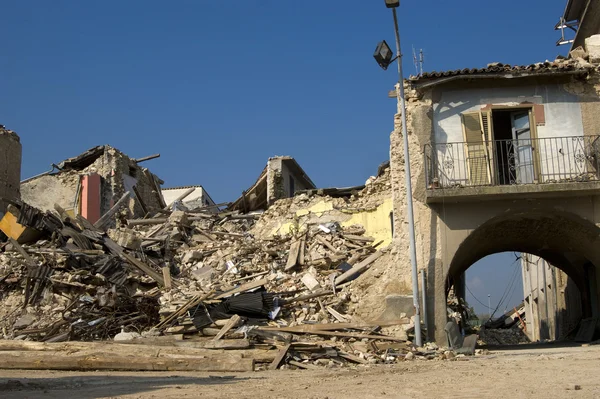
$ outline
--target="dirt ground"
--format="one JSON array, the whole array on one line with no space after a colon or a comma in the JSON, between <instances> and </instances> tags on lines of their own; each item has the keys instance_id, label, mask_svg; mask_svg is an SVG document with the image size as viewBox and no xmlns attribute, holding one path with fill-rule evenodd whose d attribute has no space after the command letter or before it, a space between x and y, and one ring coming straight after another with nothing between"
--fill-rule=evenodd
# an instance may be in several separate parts
<instances>
[{"instance_id":1,"label":"dirt ground","mask_svg":"<svg viewBox=\"0 0 600 399\"><path fill-rule=\"evenodd\" d=\"M304 398L308 399L361 398L433 398L442 397L475 398L600 398L600 346L523 346L518 349L493 350L487 355L448 361L409 361L387 366L374 366L352 369L324 369L320 371L275 371L233 374L156 372L131 373L113 372L69 372L0 370L0 398L162 398Z\"/></svg>"}]
</instances>

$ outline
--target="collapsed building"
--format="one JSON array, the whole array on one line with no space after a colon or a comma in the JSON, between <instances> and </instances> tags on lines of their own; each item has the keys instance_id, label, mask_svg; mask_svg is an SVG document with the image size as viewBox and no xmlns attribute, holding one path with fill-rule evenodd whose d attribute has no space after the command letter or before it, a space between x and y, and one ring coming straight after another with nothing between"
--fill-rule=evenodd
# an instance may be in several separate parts
<instances>
[{"instance_id":1,"label":"collapsed building","mask_svg":"<svg viewBox=\"0 0 600 399\"><path fill-rule=\"evenodd\" d=\"M55 204L74 215L80 214L93 224L128 193L124 206L128 213L128 217L142 217L151 212L166 207L160 188L163 181L139 164L149 158L134 159L107 145L101 145L88 150L78 156L67 159L54 166L52 170L24 180L20 187L22 200L29 205L44 211L55 210Z\"/></svg>"}]
</instances>

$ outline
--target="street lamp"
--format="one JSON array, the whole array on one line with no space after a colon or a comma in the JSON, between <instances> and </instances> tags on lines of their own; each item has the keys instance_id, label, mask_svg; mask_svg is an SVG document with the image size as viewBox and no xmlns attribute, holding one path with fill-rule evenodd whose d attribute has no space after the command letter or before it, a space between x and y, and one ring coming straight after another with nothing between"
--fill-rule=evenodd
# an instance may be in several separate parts
<instances>
[{"instance_id":1,"label":"street lamp","mask_svg":"<svg viewBox=\"0 0 600 399\"><path fill-rule=\"evenodd\" d=\"M407 209L409 229L410 259L411 257L413 302L415 310L415 342L417 346L422 346L419 299L418 278L414 223L414 219L410 162L408 146L407 120L406 113L403 72L402 69L402 59L397 15L396 8L400 5L400 0L385 0L386 7L392 9L394 24L396 44L396 57L392 58L393 53L385 41L380 42L377 47L374 56L379 65L385 70L395 59L398 66L398 82L396 85L396 94L398 105L398 112L402 118L402 128L404 152L405 172L407 199Z\"/></svg>"}]
</instances>

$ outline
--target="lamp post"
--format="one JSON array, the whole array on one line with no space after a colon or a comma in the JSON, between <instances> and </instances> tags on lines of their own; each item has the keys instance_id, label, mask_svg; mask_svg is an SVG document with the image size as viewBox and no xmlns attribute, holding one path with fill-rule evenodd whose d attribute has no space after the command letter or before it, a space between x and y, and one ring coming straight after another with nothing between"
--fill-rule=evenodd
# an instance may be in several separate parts
<instances>
[{"instance_id":1,"label":"lamp post","mask_svg":"<svg viewBox=\"0 0 600 399\"><path fill-rule=\"evenodd\" d=\"M413 205L411 176L406 113L403 72L402 67L402 59L397 15L396 8L400 5L400 0L385 0L386 7L392 9L394 24L396 44L396 57L392 59L392 52L385 41L380 42L377 47L374 56L380 66L385 70L395 60L397 61L398 71L398 82L396 85L396 91L398 110L397 112L401 114L404 156L407 202L407 210L409 234L409 245L412 273L413 304L415 309L415 342L417 346L422 346L419 299L418 278L415 237Z\"/></svg>"},{"instance_id":2,"label":"lamp post","mask_svg":"<svg viewBox=\"0 0 600 399\"><path fill-rule=\"evenodd\" d=\"M490 320L492 316L491 311L492 313L491 306L491 296L492 295L488 294L488 311L490 315Z\"/></svg>"}]
</instances>

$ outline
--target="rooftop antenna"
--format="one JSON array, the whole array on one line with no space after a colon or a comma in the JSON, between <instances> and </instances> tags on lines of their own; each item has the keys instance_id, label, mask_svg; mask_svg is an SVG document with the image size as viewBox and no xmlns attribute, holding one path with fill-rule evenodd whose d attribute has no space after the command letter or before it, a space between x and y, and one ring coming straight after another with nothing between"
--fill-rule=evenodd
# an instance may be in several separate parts
<instances>
[{"instance_id":1,"label":"rooftop antenna","mask_svg":"<svg viewBox=\"0 0 600 399\"><path fill-rule=\"evenodd\" d=\"M413 62L415 69L417 75L419 75L419 70L418 61L415 49L413 44L413 49L412 47L413 53Z\"/></svg>"},{"instance_id":2,"label":"rooftop antenna","mask_svg":"<svg viewBox=\"0 0 600 399\"><path fill-rule=\"evenodd\" d=\"M555 30L561 30L561 38L557 41L556 45L559 46L573 43L575 39L565 39L565 29L568 28L576 32L578 28L578 21L566 21L564 17L561 17L559 21L555 26Z\"/></svg>"},{"instance_id":3,"label":"rooftop antenna","mask_svg":"<svg viewBox=\"0 0 600 399\"><path fill-rule=\"evenodd\" d=\"M415 49L413 45L413 61L417 75L417 76L421 76L423 74L424 54L424 53L422 49L420 49L418 57Z\"/></svg>"}]
</instances>

